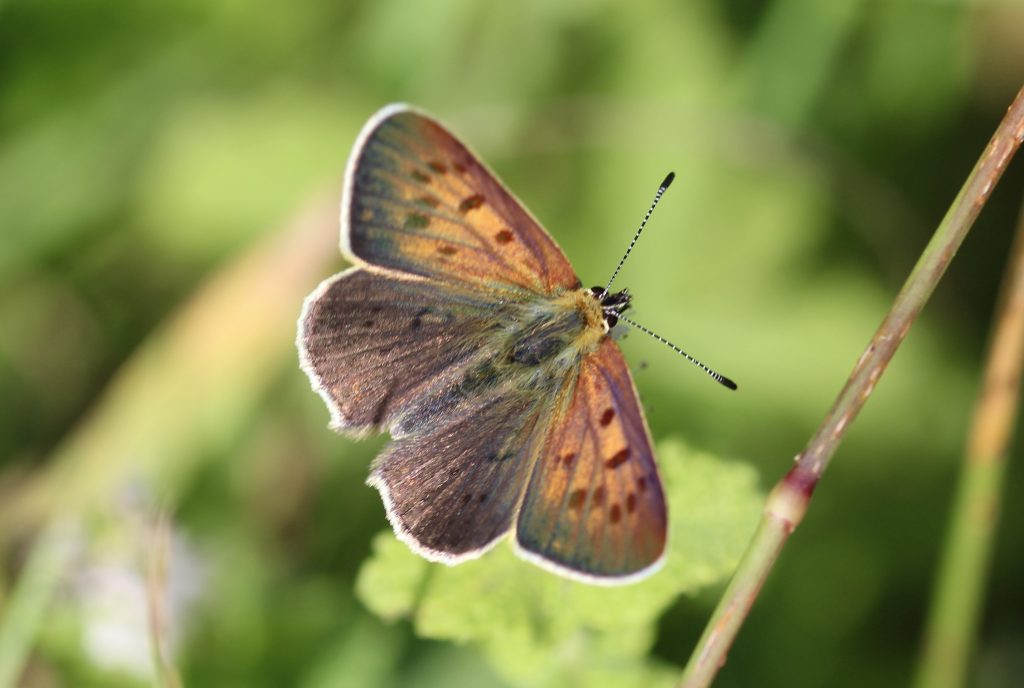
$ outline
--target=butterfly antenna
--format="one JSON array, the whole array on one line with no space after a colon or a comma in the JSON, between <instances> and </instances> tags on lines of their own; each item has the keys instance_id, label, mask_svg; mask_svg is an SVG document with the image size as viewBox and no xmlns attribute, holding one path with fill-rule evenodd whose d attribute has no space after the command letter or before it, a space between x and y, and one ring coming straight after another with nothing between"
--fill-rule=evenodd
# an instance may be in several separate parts
<instances>
[{"instance_id":1,"label":"butterfly antenna","mask_svg":"<svg viewBox=\"0 0 1024 688\"><path fill-rule=\"evenodd\" d=\"M711 377L724 386L732 390L737 390L737 384L729 378L720 374L693 357L671 342L634 321L619 314L618 319L647 334L669 347L705 372Z\"/></svg>"},{"instance_id":2,"label":"butterfly antenna","mask_svg":"<svg viewBox=\"0 0 1024 688\"><path fill-rule=\"evenodd\" d=\"M605 289L606 293L610 290L611 286L630 254L640 235L665 191L671 184L675 177L674 172L670 172L662 182L658 189L651 205L639 227L635 233L624 255L619 262L612 275Z\"/></svg>"}]
</instances>

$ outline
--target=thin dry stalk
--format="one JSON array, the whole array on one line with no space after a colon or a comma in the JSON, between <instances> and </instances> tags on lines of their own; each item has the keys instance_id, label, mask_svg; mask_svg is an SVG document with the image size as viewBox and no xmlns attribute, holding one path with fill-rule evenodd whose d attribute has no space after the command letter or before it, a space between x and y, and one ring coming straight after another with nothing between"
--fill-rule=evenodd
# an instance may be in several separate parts
<instances>
[{"instance_id":1,"label":"thin dry stalk","mask_svg":"<svg viewBox=\"0 0 1024 688\"><path fill-rule=\"evenodd\" d=\"M1023 209L1007 267L981 390L977 399L952 517L924 638L924 649L916 683L919 688L951 688L964 684L977 629L994 536L1001 508L1001 495L1009 442L1012 437L1018 410L1021 372L1024 361L1024 213Z\"/></svg>"}]
</instances>

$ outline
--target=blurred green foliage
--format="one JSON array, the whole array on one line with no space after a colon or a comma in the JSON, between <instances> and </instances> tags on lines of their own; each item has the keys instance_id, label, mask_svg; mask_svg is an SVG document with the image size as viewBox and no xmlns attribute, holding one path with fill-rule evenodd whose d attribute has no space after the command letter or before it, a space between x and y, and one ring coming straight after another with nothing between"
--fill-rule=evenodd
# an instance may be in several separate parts
<instances>
[{"instance_id":1,"label":"blurred green foliage","mask_svg":"<svg viewBox=\"0 0 1024 688\"><path fill-rule=\"evenodd\" d=\"M757 513L757 494L780 476L816 426L1024 77L1024 6L1018 1L818 0L484 3L467 0L281 3L223 0L162 0L134 5L110 0L0 2L0 576L0 625L42 521L81 514L71 566L40 622L21 686L147 686L152 672L145 626L146 513L164 506L174 515L165 642L186 686L291 686L668 685L686 658ZM302 296L340 267L335 210L346 155L360 126L377 108L397 99L418 104L445 120L490 163L553 233L587 284L607 277L665 171L679 176L619 280L636 294L637 318L741 383L730 395L653 342L634 334L625 343L672 492L673 554L663 573L631 589L591 591L516 561L504 545L480 561L450 570L418 560L388 534L379 497L362 482L382 439L355 443L326 431L327 413L298 369L292 340ZM1012 166L937 293L852 431L761 597L717 686L904 686L911 674L998 279L1020 206L1024 172ZM1012 686L1023 671L1024 502L1008 499L971 685ZM1024 491L1024 465L1011 460L1006 492Z\"/></svg>"}]
</instances>

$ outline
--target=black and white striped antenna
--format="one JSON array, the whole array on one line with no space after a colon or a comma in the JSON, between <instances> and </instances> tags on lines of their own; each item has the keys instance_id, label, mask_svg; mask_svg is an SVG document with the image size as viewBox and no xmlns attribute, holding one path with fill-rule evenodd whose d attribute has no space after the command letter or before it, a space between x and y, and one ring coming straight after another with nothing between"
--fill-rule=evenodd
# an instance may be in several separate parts
<instances>
[{"instance_id":1,"label":"black and white striped antenna","mask_svg":"<svg viewBox=\"0 0 1024 688\"><path fill-rule=\"evenodd\" d=\"M670 348L701 369L720 384L732 390L737 390L738 386L733 380L717 372L687 353L682 349L668 340L620 313L616 310L617 319L622 321L652 337ZM674 172L670 172L661 183L650 207L630 242L624 255L615 269L604 291L605 295L610 293L610 289L619 272L629 256L639 237L665 191L671 184L675 177Z\"/></svg>"},{"instance_id":2,"label":"black and white striped antenna","mask_svg":"<svg viewBox=\"0 0 1024 688\"><path fill-rule=\"evenodd\" d=\"M667 346L701 369L715 380L724 386L732 390L737 390L738 386L733 380L717 372L687 353L679 347L663 337L625 316L619 315L620 320L645 333Z\"/></svg>"},{"instance_id":3,"label":"black and white striped antenna","mask_svg":"<svg viewBox=\"0 0 1024 688\"><path fill-rule=\"evenodd\" d=\"M619 272L629 256L640 235L665 191L671 184L675 177L674 172L670 172L662 182L654 198L650 207L630 242L626 251L614 271L605 288L605 292L609 292L611 287Z\"/></svg>"}]
</instances>

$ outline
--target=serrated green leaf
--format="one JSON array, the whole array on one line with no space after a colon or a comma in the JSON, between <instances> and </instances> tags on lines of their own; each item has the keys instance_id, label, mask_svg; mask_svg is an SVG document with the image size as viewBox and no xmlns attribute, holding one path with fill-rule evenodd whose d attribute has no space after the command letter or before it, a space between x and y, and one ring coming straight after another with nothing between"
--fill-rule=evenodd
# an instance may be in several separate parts
<instances>
[{"instance_id":1,"label":"serrated green leaf","mask_svg":"<svg viewBox=\"0 0 1024 688\"><path fill-rule=\"evenodd\" d=\"M357 584L358 597L374 612L384 617L411 616L418 636L478 645L503 675L515 682L550 686L565 685L573 675L593 674L592 686L614 677L616 685L671 683L672 672L645 661L654 637L654 621L680 594L689 594L729 576L755 526L763 499L752 467L726 462L705 453L695 452L678 441L665 441L659 447L659 461L670 508L669 556L663 569L640 583L614 588L597 587L558 577L516 557L505 542L483 557L454 567L427 563L387 532L376 537L373 556L363 566Z\"/></svg>"}]
</instances>

